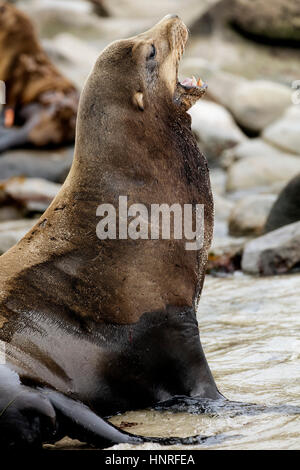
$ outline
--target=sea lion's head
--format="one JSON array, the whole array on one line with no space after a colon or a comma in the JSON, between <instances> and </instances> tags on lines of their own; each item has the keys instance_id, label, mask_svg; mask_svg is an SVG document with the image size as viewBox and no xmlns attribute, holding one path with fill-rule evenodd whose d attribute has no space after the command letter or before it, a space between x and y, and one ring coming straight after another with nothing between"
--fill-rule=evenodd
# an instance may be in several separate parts
<instances>
[{"instance_id":1,"label":"sea lion's head","mask_svg":"<svg viewBox=\"0 0 300 470\"><path fill-rule=\"evenodd\" d=\"M131 38L114 42L105 49L96 62L94 70L90 78L90 89L92 88L93 96L99 96L99 86L101 90L101 102L108 100L112 104L117 101L125 106L127 102L137 110L143 111L158 104L171 103L186 112L205 92L206 85L195 79L185 79L181 84L178 80L178 68L188 37L188 31L185 25L177 15L168 15L148 31Z\"/></svg>"}]
</instances>

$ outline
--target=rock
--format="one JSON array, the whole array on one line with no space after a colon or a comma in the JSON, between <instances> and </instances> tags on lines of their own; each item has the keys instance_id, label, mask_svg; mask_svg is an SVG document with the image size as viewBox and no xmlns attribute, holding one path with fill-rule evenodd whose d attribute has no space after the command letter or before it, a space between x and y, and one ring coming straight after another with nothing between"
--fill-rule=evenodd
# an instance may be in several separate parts
<instances>
[{"instance_id":1,"label":"rock","mask_svg":"<svg viewBox=\"0 0 300 470\"><path fill-rule=\"evenodd\" d=\"M251 156L235 163L228 169L227 186L226 184L227 191L234 191L241 190L253 187L262 187L275 184L273 183L285 183L300 172L300 157L284 154L279 154L269 155L265 155Z\"/></svg>"},{"instance_id":2,"label":"rock","mask_svg":"<svg viewBox=\"0 0 300 470\"><path fill-rule=\"evenodd\" d=\"M64 153L35 150L23 150L9 151L3 154L0 158L0 181L16 176L20 176L46 179L53 182L62 183L65 179L69 171L73 158L73 147L68 151L64 151Z\"/></svg>"},{"instance_id":3,"label":"rock","mask_svg":"<svg viewBox=\"0 0 300 470\"><path fill-rule=\"evenodd\" d=\"M230 273L240 269L241 258L243 249L246 242L247 238L243 237L239 238L234 238L226 236L220 237L214 237L213 242L211 247L209 251L207 268L207 272L211 274L218 275L222 275Z\"/></svg>"},{"instance_id":4,"label":"rock","mask_svg":"<svg viewBox=\"0 0 300 470\"><path fill-rule=\"evenodd\" d=\"M166 15L172 13L176 13L182 18L186 25L190 27L195 21L201 17L214 5L218 4L220 0L207 0L199 2L199 0L153 0L150 2L145 1L139 2L135 0L103 0L102 2L103 6L110 15L119 17L140 19L141 18L148 18L152 20L154 24L160 19Z\"/></svg>"},{"instance_id":5,"label":"rock","mask_svg":"<svg viewBox=\"0 0 300 470\"><path fill-rule=\"evenodd\" d=\"M283 117L272 124L265 129L263 133L263 138L267 141L274 145L276 145L282 149L289 152L300 154L300 107L297 105L292 105L286 112Z\"/></svg>"},{"instance_id":6,"label":"rock","mask_svg":"<svg viewBox=\"0 0 300 470\"><path fill-rule=\"evenodd\" d=\"M56 35L54 39L48 39L43 41L43 45L48 54L55 64L60 70L65 75L79 88L81 89L87 77L95 63L99 55L99 50L91 45L72 34L68 33L61 33Z\"/></svg>"},{"instance_id":7,"label":"rock","mask_svg":"<svg viewBox=\"0 0 300 470\"><path fill-rule=\"evenodd\" d=\"M3 193L19 203L28 210L31 211L43 212L48 207L60 189L61 185L37 178L26 178L14 177L0 184L0 188Z\"/></svg>"},{"instance_id":8,"label":"rock","mask_svg":"<svg viewBox=\"0 0 300 470\"><path fill-rule=\"evenodd\" d=\"M270 210L276 199L276 195L268 194L263 195L252 195L245 197L236 203L231 212L229 218L229 233L234 236L257 235L261 234L264 228L265 223L270 211Z\"/></svg>"},{"instance_id":9,"label":"rock","mask_svg":"<svg viewBox=\"0 0 300 470\"><path fill-rule=\"evenodd\" d=\"M233 208L234 203L231 201L223 197L216 193L217 194L213 194L214 202L214 204L215 216L220 219L224 219L227 220Z\"/></svg>"},{"instance_id":10,"label":"rock","mask_svg":"<svg viewBox=\"0 0 300 470\"><path fill-rule=\"evenodd\" d=\"M258 157L267 155L271 156L282 155L282 151L279 149L269 144L260 138L252 138L245 141L230 149L225 150L222 154L219 161L222 167L228 169L233 163L237 161L245 158L257 156Z\"/></svg>"},{"instance_id":11,"label":"rock","mask_svg":"<svg viewBox=\"0 0 300 470\"><path fill-rule=\"evenodd\" d=\"M298 0L274 0L270 1L260 0L236 0L232 12L232 19L239 29L259 38L268 40L295 41L300 41L300 4Z\"/></svg>"},{"instance_id":12,"label":"rock","mask_svg":"<svg viewBox=\"0 0 300 470\"><path fill-rule=\"evenodd\" d=\"M277 229L281 227L295 222L300 220L300 174L299 174L289 182L284 188L276 200L272 207L269 215L265 225L265 232L269 232Z\"/></svg>"},{"instance_id":13,"label":"rock","mask_svg":"<svg viewBox=\"0 0 300 470\"><path fill-rule=\"evenodd\" d=\"M36 219L23 219L19 220L4 222L0 222L0 253L2 254L14 245L33 227L36 222Z\"/></svg>"},{"instance_id":14,"label":"rock","mask_svg":"<svg viewBox=\"0 0 300 470\"><path fill-rule=\"evenodd\" d=\"M214 238L222 238L228 236L228 218L233 206L233 202L223 197L217 193L213 193L214 205L214 211L215 215L214 226Z\"/></svg>"},{"instance_id":15,"label":"rock","mask_svg":"<svg viewBox=\"0 0 300 470\"><path fill-rule=\"evenodd\" d=\"M16 220L24 218L24 211L20 208L7 205L9 206L0 207L0 222L3 222L11 220Z\"/></svg>"},{"instance_id":16,"label":"rock","mask_svg":"<svg viewBox=\"0 0 300 470\"><path fill-rule=\"evenodd\" d=\"M212 190L213 194L224 195L226 191L226 181L227 177L226 173L223 169L219 168L211 168L209 172L210 174L210 178Z\"/></svg>"},{"instance_id":17,"label":"rock","mask_svg":"<svg viewBox=\"0 0 300 470\"><path fill-rule=\"evenodd\" d=\"M242 268L245 273L268 275L280 274L288 272L300 262L300 223L299 221L280 228L253 240L247 243L245 247L242 259Z\"/></svg>"},{"instance_id":18,"label":"rock","mask_svg":"<svg viewBox=\"0 0 300 470\"><path fill-rule=\"evenodd\" d=\"M272 122L279 118L287 107L291 105L291 88L274 82L263 80L255 80L253 81L248 81L237 86L232 94L232 98L228 106L238 124L249 131L257 133L261 131Z\"/></svg>"},{"instance_id":19,"label":"rock","mask_svg":"<svg viewBox=\"0 0 300 470\"><path fill-rule=\"evenodd\" d=\"M192 118L192 129L195 134L201 149L206 155L208 158L215 159L219 157L223 150L232 147L246 139L244 135L235 123L228 111L221 106L215 103L204 100L196 103L189 112Z\"/></svg>"},{"instance_id":20,"label":"rock","mask_svg":"<svg viewBox=\"0 0 300 470\"><path fill-rule=\"evenodd\" d=\"M155 22L148 18L137 18L133 17L121 18L105 18L95 15L92 10L92 5L87 2L53 1L51 0L43 2L36 0L28 0L20 6L31 18L34 22L41 37L52 38L61 33L69 33L86 40L93 40L98 42L103 47L113 40L132 36L146 30L152 26Z\"/></svg>"}]
</instances>

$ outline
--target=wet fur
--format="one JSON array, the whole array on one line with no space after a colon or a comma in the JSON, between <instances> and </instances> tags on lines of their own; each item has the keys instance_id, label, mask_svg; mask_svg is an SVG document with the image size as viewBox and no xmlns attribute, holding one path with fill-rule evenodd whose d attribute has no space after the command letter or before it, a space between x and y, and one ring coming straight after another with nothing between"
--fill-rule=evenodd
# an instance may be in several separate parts
<instances>
[{"instance_id":1,"label":"wet fur","mask_svg":"<svg viewBox=\"0 0 300 470\"><path fill-rule=\"evenodd\" d=\"M44 418L38 420L39 428L33 430L33 445L56 438L65 433L101 446L119 442L140 442L145 439L117 431L99 417L123 410L149 406L178 395L215 399L222 398L216 387L200 343L196 311L203 283L208 250L211 242L213 223L213 203L206 160L197 148L184 102L181 107L174 99L176 85L177 51L185 37L186 29L178 18L165 19L148 32L131 39L113 43L100 56L81 96L74 161L69 175L60 192L36 225L19 243L0 258L0 338L5 345L6 367L18 374L31 403L30 393L36 390L49 401L45 420L54 407L56 418L51 430L45 431ZM185 240L99 240L96 235L96 208L101 203L118 204L118 195L128 195L128 204L178 203L205 204L205 232L203 249L197 251L185 251ZM18 402L14 402L2 415L18 436L19 428L8 414L19 410ZM153 40L157 48L156 63L149 64L147 57ZM143 94L143 110L133 99L137 92ZM202 437L185 441L176 438L173 443L199 443ZM98 422L94 432L86 432L88 422ZM0 398L1 407L9 400L5 390ZM122 86L117 86L121 77L125 77Z\"/></svg>"}]
</instances>

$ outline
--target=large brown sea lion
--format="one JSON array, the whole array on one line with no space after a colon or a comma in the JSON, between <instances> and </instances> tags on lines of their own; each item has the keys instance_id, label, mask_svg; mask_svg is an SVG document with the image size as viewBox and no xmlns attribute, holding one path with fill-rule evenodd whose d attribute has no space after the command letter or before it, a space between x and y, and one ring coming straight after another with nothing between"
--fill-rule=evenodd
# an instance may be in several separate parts
<instances>
[{"instance_id":1,"label":"large brown sea lion","mask_svg":"<svg viewBox=\"0 0 300 470\"><path fill-rule=\"evenodd\" d=\"M178 396L218 399L223 397L218 391L203 352L195 313L203 283L208 250L213 231L213 203L206 160L200 153L191 131L188 109L205 92L205 85L187 78L182 85L177 80L177 68L189 34L185 26L176 15L169 15L149 31L132 38L115 42L106 48L99 57L82 94L79 108L74 163L61 191L33 229L15 246L0 258L0 335L4 365L0 369L0 444L5 445L39 445L43 442L57 439L65 434L102 446L118 442L142 442L141 438L120 431L99 418L121 410L141 408ZM96 212L100 204L111 204L117 208L119 196L127 196L129 204L204 204L204 240L201 250L186 250L185 239L98 239L96 232L99 221Z\"/></svg>"},{"instance_id":2,"label":"large brown sea lion","mask_svg":"<svg viewBox=\"0 0 300 470\"><path fill-rule=\"evenodd\" d=\"M6 103L0 128L0 152L12 147L22 146L26 144L31 144L36 146L55 145L65 144L74 140L77 110L79 95L73 84L60 73L51 62L40 45L30 19L22 12L12 5L4 1L0 1L0 78L6 85Z\"/></svg>"}]
</instances>

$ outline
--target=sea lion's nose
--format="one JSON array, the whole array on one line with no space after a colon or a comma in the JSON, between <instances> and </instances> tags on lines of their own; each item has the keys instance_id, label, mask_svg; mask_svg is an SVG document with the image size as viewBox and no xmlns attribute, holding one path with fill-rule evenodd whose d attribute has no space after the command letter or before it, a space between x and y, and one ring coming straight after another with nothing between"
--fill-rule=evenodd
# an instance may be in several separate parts
<instances>
[{"instance_id":1,"label":"sea lion's nose","mask_svg":"<svg viewBox=\"0 0 300 470\"><path fill-rule=\"evenodd\" d=\"M166 15L164 19L167 19L165 20L170 19L178 18L180 17L176 14L169 14L167 15Z\"/></svg>"}]
</instances>

